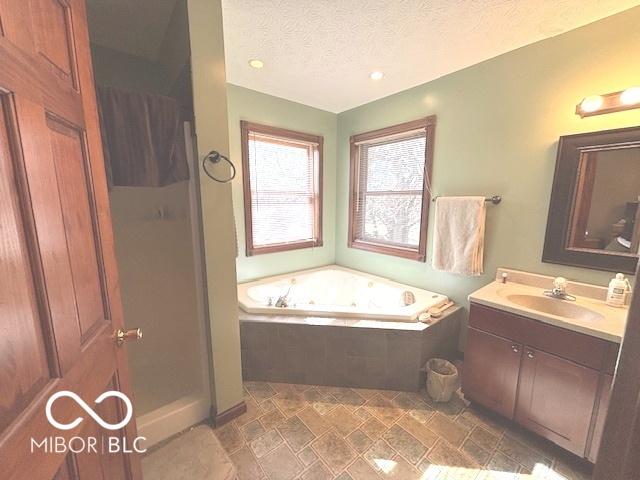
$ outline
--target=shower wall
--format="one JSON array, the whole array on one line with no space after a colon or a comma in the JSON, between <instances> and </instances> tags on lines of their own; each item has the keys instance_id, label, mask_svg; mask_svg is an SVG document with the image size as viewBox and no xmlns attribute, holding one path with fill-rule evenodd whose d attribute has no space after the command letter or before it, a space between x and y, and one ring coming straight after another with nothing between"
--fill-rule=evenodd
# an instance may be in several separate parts
<instances>
[{"instance_id":1,"label":"shower wall","mask_svg":"<svg viewBox=\"0 0 640 480\"><path fill-rule=\"evenodd\" d=\"M137 417L202 389L202 375L200 365L200 351L193 347L199 345L198 311L189 206L188 181L159 188L135 187L115 187L110 194L114 232L125 318L128 327L142 327L144 340L128 347Z\"/></svg>"}]
</instances>

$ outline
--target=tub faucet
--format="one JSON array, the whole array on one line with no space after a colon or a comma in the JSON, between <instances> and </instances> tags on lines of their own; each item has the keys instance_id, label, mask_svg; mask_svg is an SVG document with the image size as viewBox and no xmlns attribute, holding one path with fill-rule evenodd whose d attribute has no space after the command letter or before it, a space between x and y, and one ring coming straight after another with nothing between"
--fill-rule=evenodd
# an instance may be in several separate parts
<instances>
[{"instance_id":1,"label":"tub faucet","mask_svg":"<svg viewBox=\"0 0 640 480\"><path fill-rule=\"evenodd\" d=\"M562 300L575 301L576 297L571 295L566 292L567 285L568 283L566 279L562 277L556 277L553 282L553 288L550 290L544 291L543 294L550 297L560 299Z\"/></svg>"},{"instance_id":2,"label":"tub faucet","mask_svg":"<svg viewBox=\"0 0 640 480\"><path fill-rule=\"evenodd\" d=\"M278 297L278 298L275 303L275 306L281 308L287 308L288 306L288 298L290 291L290 287L285 294Z\"/></svg>"}]
</instances>

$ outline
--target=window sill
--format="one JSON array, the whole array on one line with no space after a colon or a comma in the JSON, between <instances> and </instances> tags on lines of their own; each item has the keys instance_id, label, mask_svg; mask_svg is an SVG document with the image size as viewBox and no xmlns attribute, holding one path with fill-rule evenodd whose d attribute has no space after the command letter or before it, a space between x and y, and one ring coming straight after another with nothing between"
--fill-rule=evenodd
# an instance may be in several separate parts
<instances>
[{"instance_id":1,"label":"window sill","mask_svg":"<svg viewBox=\"0 0 640 480\"><path fill-rule=\"evenodd\" d=\"M353 240L349 242L348 247L367 251L377 253L408 259L422 262L426 262L426 252L405 248L367 242L359 240Z\"/></svg>"},{"instance_id":2,"label":"window sill","mask_svg":"<svg viewBox=\"0 0 640 480\"><path fill-rule=\"evenodd\" d=\"M245 252L247 257L264 254L275 253L308 248L321 247L323 246L323 240L310 240L308 241L287 243L285 244L277 244L261 247L248 247Z\"/></svg>"}]
</instances>

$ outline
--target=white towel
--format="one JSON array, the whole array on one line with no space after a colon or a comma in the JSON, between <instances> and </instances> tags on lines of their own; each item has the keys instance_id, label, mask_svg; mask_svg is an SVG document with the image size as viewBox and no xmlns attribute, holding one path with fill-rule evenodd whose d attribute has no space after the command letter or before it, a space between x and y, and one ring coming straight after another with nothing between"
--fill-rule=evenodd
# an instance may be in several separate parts
<instances>
[{"instance_id":1,"label":"white towel","mask_svg":"<svg viewBox=\"0 0 640 480\"><path fill-rule=\"evenodd\" d=\"M484 197L438 197L436 203L434 229L432 266L438 270L467 275L479 275L483 273L483 255L486 209Z\"/></svg>"}]
</instances>

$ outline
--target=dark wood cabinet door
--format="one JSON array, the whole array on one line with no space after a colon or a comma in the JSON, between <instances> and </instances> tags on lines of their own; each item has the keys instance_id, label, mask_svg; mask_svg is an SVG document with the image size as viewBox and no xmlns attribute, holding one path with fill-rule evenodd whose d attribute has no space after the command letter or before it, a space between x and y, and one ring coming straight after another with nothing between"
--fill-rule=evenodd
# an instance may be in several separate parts
<instances>
[{"instance_id":1,"label":"dark wood cabinet door","mask_svg":"<svg viewBox=\"0 0 640 480\"><path fill-rule=\"evenodd\" d=\"M520 381L516 411L516 421L522 425L581 457L585 456L585 449L598 388L599 372L572 362L557 356L525 347L520 374Z\"/></svg>"},{"instance_id":2,"label":"dark wood cabinet door","mask_svg":"<svg viewBox=\"0 0 640 480\"><path fill-rule=\"evenodd\" d=\"M592 438L587 456L588 460L595 463L599 449L609 404L611 389L613 382L613 375L608 374L604 374L600 391L598 398L597 412L595 416L595 421Z\"/></svg>"},{"instance_id":3,"label":"dark wood cabinet door","mask_svg":"<svg viewBox=\"0 0 640 480\"><path fill-rule=\"evenodd\" d=\"M463 374L463 391L466 397L508 418L513 419L518 383L518 377L523 346L510 340L469 327L468 333Z\"/></svg>"}]
</instances>

